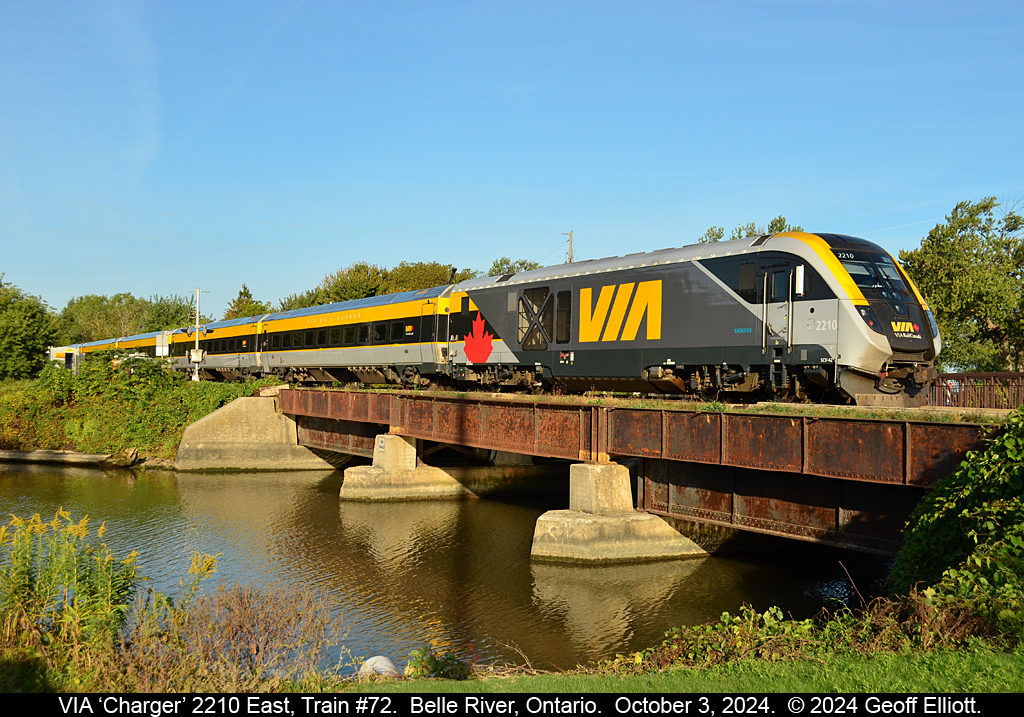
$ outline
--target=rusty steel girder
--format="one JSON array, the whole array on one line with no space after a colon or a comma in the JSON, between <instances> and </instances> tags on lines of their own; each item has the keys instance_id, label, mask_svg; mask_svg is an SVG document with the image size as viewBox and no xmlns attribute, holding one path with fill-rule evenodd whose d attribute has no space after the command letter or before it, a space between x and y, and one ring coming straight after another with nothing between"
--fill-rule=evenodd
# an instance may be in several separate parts
<instances>
[{"instance_id":1,"label":"rusty steel girder","mask_svg":"<svg viewBox=\"0 0 1024 717\"><path fill-rule=\"evenodd\" d=\"M632 408L484 397L312 390L287 390L280 393L282 412L298 417L302 443L324 448L332 441L323 434L332 430L345 434L347 424L310 423L304 417L391 427L393 433L449 444L588 462L604 462L617 457L634 457L909 486L926 486L952 471L968 450L980 449L986 429L978 425L836 417L792 416ZM365 431L335 444L358 445L357 437L367 438Z\"/></svg>"}]
</instances>

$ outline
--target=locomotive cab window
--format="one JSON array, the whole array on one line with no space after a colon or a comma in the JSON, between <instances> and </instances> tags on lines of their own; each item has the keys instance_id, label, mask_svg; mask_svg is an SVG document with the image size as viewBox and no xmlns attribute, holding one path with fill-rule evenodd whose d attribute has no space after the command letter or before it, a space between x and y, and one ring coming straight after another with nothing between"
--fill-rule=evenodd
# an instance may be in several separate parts
<instances>
[{"instance_id":1,"label":"locomotive cab window","mask_svg":"<svg viewBox=\"0 0 1024 717\"><path fill-rule=\"evenodd\" d=\"M739 265L738 292L739 296L748 302L755 303L757 299L757 285L756 264L753 262L744 262Z\"/></svg>"},{"instance_id":2,"label":"locomotive cab window","mask_svg":"<svg viewBox=\"0 0 1024 717\"><path fill-rule=\"evenodd\" d=\"M788 300L789 294L789 272L785 270L781 271L774 271L772 275L772 300L777 302Z\"/></svg>"}]
</instances>

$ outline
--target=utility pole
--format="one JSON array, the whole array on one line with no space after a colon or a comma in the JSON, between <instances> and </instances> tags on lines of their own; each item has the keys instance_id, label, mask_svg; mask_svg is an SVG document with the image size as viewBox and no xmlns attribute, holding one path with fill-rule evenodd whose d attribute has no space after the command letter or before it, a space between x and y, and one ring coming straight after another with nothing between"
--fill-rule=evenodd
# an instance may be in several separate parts
<instances>
[{"instance_id":1,"label":"utility pole","mask_svg":"<svg viewBox=\"0 0 1024 717\"><path fill-rule=\"evenodd\" d=\"M573 263L574 259L573 242L573 230L567 233L561 233L569 236L569 249L567 255L567 259L566 263L569 264Z\"/></svg>"},{"instance_id":2,"label":"utility pole","mask_svg":"<svg viewBox=\"0 0 1024 717\"><path fill-rule=\"evenodd\" d=\"M190 358L193 365L192 381L199 381L199 364L202 358L200 350L200 299L201 289L197 286L196 291L195 332L195 347L191 354Z\"/></svg>"}]
</instances>

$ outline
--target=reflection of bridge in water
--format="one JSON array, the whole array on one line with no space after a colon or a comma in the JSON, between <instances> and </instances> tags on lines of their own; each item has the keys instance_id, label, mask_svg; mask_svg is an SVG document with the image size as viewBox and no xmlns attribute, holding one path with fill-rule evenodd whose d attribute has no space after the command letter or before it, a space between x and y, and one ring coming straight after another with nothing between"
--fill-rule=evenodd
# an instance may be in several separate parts
<instances>
[{"instance_id":1,"label":"reflection of bridge in water","mask_svg":"<svg viewBox=\"0 0 1024 717\"><path fill-rule=\"evenodd\" d=\"M296 419L300 445L372 457L376 435L387 433L449 445L600 464L625 459L636 459L635 504L640 511L706 524L775 535L888 555L899 549L902 527L926 487L953 470L966 451L979 448L984 430L980 425L851 417L795 416L617 407L516 398L309 390L287 390L280 393L281 409Z\"/></svg>"},{"instance_id":2,"label":"reflection of bridge in water","mask_svg":"<svg viewBox=\"0 0 1024 717\"><path fill-rule=\"evenodd\" d=\"M340 613L342 626L352 630L343 642L356 655L387 654L396 659L427 643L466 652L472 645L485 660L519 660L517 652L502 645L514 642L537 666L570 668L578 663L656 644L670 625L706 623L742 603L785 604L802 615L815 613L820 605L803 596L809 585L831 577L831 568L803 563L790 569L718 557L628 565L586 566L539 564L530 560L533 521L543 511L541 504L489 501L338 502L339 474L307 471L287 473L177 474L176 485L190 534L201 536L203 550L225 552L216 580L230 583L281 580L324 590Z\"/></svg>"}]
</instances>

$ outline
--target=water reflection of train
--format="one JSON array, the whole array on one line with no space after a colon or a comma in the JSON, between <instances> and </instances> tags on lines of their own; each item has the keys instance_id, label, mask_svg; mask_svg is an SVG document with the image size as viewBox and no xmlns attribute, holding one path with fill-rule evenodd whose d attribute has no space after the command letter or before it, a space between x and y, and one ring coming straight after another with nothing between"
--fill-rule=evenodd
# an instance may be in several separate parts
<instances>
[{"instance_id":1,"label":"water reflection of train","mask_svg":"<svg viewBox=\"0 0 1024 717\"><path fill-rule=\"evenodd\" d=\"M53 350L51 356L73 363L75 354L119 347L168 358L177 370L191 370L190 358L199 358L202 378L225 380L274 374L288 381L389 383L413 386L435 383L504 387L563 387L569 391L602 390L699 395L705 398L841 401L880 405L912 405L921 401L935 377L934 362L941 346L937 325L923 297L893 257L874 243L843 235L790 232L574 263L457 284L209 324L200 328L197 348L192 329L107 339Z\"/></svg>"}]
</instances>

